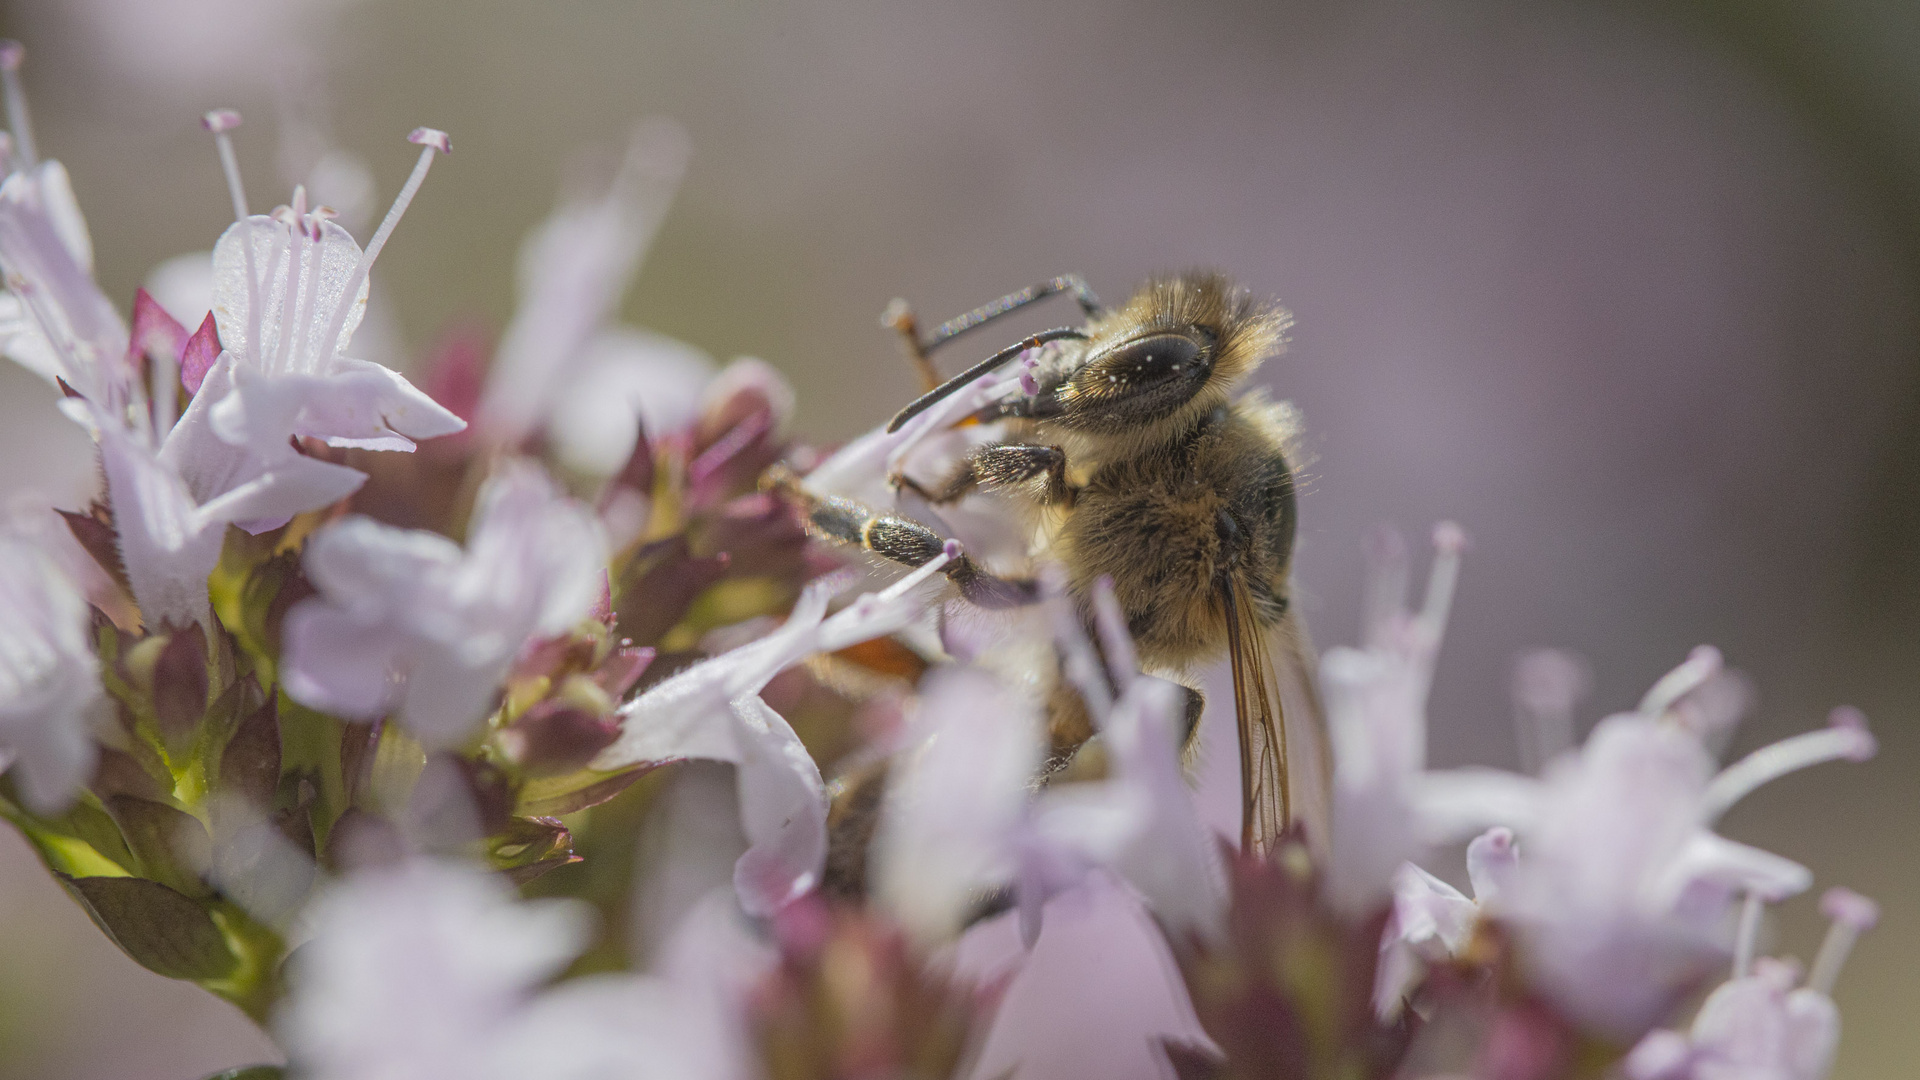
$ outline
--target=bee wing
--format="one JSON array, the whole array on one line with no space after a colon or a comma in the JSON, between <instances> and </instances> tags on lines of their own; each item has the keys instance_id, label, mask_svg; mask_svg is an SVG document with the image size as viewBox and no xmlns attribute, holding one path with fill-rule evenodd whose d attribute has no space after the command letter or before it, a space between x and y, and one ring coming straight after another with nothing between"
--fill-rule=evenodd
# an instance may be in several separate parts
<instances>
[{"instance_id":1,"label":"bee wing","mask_svg":"<svg viewBox=\"0 0 1920 1080\"><path fill-rule=\"evenodd\" d=\"M1235 574L1221 586L1225 608L1241 762L1242 849L1261 856L1292 823L1302 823L1312 845L1324 851L1330 771L1319 703L1307 657L1312 653L1303 628L1291 615L1270 629L1259 621Z\"/></svg>"},{"instance_id":2,"label":"bee wing","mask_svg":"<svg viewBox=\"0 0 1920 1080\"><path fill-rule=\"evenodd\" d=\"M1332 792L1331 744L1316 681L1316 653L1303 623L1290 611L1278 625L1267 631L1270 657L1279 690L1283 713L1283 731L1289 752L1286 763L1292 820L1303 828L1308 843L1315 854L1324 857L1328 851Z\"/></svg>"}]
</instances>

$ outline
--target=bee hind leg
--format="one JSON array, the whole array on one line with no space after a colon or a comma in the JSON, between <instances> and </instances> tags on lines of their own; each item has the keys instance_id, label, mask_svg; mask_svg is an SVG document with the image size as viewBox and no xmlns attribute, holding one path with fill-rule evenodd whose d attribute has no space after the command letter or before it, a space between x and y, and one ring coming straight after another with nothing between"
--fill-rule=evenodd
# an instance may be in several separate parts
<instances>
[{"instance_id":1,"label":"bee hind leg","mask_svg":"<svg viewBox=\"0 0 1920 1080\"><path fill-rule=\"evenodd\" d=\"M903 474L892 477L894 484L910 488L936 506L950 504L979 488L1009 487L1042 480L1037 499L1044 504L1071 506L1078 491L1066 482L1067 458L1062 447L1009 443L979 447L968 454L946 480L930 490Z\"/></svg>"},{"instance_id":2,"label":"bee hind leg","mask_svg":"<svg viewBox=\"0 0 1920 1080\"><path fill-rule=\"evenodd\" d=\"M855 501L808 492L789 471L781 470L770 474L767 487L786 496L803 510L810 531L831 540L862 549L901 565L917 568L943 554L948 541L923 524L910 519L879 514ZM948 561L941 571L957 586L963 598L980 607L999 609L1035 603L1039 598L1039 583L1033 579L1002 577L984 570L963 552Z\"/></svg>"}]
</instances>

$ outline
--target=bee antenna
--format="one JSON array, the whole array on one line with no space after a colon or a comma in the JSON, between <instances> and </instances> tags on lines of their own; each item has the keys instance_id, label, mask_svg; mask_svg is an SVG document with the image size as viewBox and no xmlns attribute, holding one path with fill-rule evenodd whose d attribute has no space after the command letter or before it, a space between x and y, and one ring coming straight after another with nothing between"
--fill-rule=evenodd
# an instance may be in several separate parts
<instances>
[{"instance_id":1,"label":"bee antenna","mask_svg":"<svg viewBox=\"0 0 1920 1080\"><path fill-rule=\"evenodd\" d=\"M1054 341L1069 339L1088 340L1089 335L1075 328L1063 327L1035 334L991 356L930 391L904 408L895 416L886 429L889 434L897 432L907 421L984 375L1007 363L1026 351Z\"/></svg>"}]
</instances>

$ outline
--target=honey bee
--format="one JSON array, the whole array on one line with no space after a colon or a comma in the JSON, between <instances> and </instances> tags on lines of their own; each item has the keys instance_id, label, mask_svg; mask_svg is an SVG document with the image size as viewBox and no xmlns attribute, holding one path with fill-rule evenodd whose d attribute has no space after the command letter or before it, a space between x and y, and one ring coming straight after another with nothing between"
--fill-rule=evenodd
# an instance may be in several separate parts
<instances>
[{"instance_id":1,"label":"honey bee","mask_svg":"<svg viewBox=\"0 0 1920 1080\"><path fill-rule=\"evenodd\" d=\"M1239 739L1243 850L1260 855L1296 820L1317 833L1326 820L1327 749L1307 660L1311 649L1291 605L1289 580L1296 529L1296 479L1290 462L1297 429L1292 409L1257 392L1239 393L1258 365L1281 350L1292 317L1214 274L1198 272L1151 280L1116 310L1104 307L1079 276L1064 276L1009 295L939 326L925 339L899 300L884 320L901 332L930 389L893 418L889 432L1009 364L1022 367L1017 387L959 419L993 425L1001 437L968 451L938 483L892 478L937 509L987 489L1015 493L1036 507L1038 557L1057 561L1083 620L1088 620L1096 581L1110 579L1145 670L1186 682L1207 662L1229 657ZM815 492L790 479L777 485L797 498L814 533L909 567L941 555L946 539L920 521ZM1079 301L1085 323L1031 335L941 383L928 356L934 349L1036 300L1064 292ZM963 598L983 607L1009 607L1038 599L1037 581L995 574L963 552L942 568ZM1093 733L1071 690L1056 689L1048 711L1057 761ZM1196 735L1200 695L1190 687L1189 742Z\"/></svg>"}]
</instances>

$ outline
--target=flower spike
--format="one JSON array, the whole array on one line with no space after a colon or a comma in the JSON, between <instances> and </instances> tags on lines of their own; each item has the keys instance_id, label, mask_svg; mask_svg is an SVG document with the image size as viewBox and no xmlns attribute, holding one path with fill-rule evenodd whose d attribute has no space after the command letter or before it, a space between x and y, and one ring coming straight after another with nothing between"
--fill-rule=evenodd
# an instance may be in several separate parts
<instances>
[{"instance_id":1,"label":"flower spike","mask_svg":"<svg viewBox=\"0 0 1920 1080\"><path fill-rule=\"evenodd\" d=\"M31 169L39 163L23 89L18 73L25 56L25 48L15 39L0 40L0 87L4 88L8 123L13 139L18 165L21 170Z\"/></svg>"}]
</instances>

